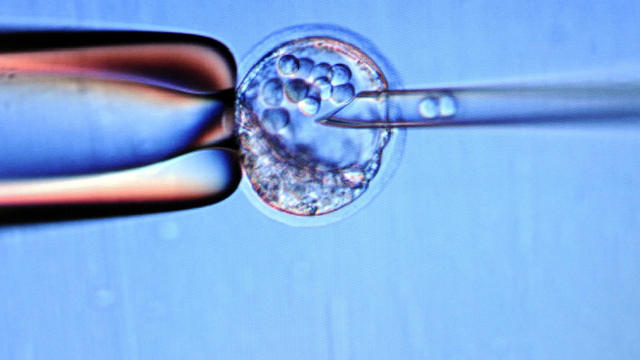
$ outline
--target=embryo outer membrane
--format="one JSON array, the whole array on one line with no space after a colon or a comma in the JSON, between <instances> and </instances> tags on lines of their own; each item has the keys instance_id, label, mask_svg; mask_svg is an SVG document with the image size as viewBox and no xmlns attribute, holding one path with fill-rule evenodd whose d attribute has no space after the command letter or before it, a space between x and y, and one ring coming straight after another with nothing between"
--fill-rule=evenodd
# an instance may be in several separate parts
<instances>
[{"instance_id":1,"label":"embryo outer membrane","mask_svg":"<svg viewBox=\"0 0 640 360\"><path fill-rule=\"evenodd\" d=\"M262 201L271 207L287 213L304 216L328 214L350 204L364 193L380 168L383 150L391 135L390 129L349 129L323 125L316 122L349 101L360 91L379 91L387 88L387 81L379 67L366 55L350 44L328 37L306 37L287 42L275 48L254 65L239 86L236 107L236 124L240 141L242 166L252 188ZM382 114L381 108L370 109L372 113Z\"/></svg>"}]
</instances>

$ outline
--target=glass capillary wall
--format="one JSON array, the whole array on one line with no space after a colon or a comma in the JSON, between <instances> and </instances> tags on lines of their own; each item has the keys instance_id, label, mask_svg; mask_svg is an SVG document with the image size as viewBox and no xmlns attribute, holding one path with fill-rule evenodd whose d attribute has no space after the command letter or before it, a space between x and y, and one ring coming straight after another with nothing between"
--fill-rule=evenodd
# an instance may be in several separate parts
<instances>
[{"instance_id":1,"label":"glass capillary wall","mask_svg":"<svg viewBox=\"0 0 640 360\"><path fill-rule=\"evenodd\" d=\"M640 82L619 82L611 81L602 83L529 85L505 85L478 87L444 88L405 90L389 90L378 92L361 92L349 103L318 121L323 124L348 128L429 127L468 125L511 124L561 122L585 122L621 120L630 117L640 115Z\"/></svg>"},{"instance_id":2,"label":"glass capillary wall","mask_svg":"<svg viewBox=\"0 0 640 360\"><path fill-rule=\"evenodd\" d=\"M203 145L233 146L233 120L229 115L232 110L235 93L236 65L228 49L215 40L195 35L155 32L107 31L72 31L68 32L33 32L0 34L0 90L3 106L1 110L0 136L5 144L0 150L0 179L73 175L115 170L153 163Z\"/></svg>"},{"instance_id":3,"label":"glass capillary wall","mask_svg":"<svg viewBox=\"0 0 640 360\"><path fill-rule=\"evenodd\" d=\"M181 209L207 205L220 201L234 192L241 178L241 172L236 152L223 149L198 149L186 154L150 165L132 169L100 174L28 180L0 181L0 224L49 221L155 212Z\"/></svg>"}]
</instances>

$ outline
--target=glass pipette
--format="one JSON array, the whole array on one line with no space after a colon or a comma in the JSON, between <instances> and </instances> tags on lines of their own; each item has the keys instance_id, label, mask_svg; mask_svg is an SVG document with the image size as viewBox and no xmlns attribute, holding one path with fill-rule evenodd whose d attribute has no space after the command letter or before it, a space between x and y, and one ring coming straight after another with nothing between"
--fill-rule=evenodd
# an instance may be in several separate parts
<instances>
[{"instance_id":1,"label":"glass pipette","mask_svg":"<svg viewBox=\"0 0 640 360\"><path fill-rule=\"evenodd\" d=\"M38 32L0 34L0 92L3 102L0 136L4 145L0 150L0 223L154 212L210 204L223 199L236 189L240 176L233 130L233 105L235 98L235 62L226 47L212 39L189 34L125 31Z\"/></svg>"},{"instance_id":2,"label":"glass pipette","mask_svg":"<svg viewBox=\"0 0 640 360\"><path fill-rule=\"evenodd\" d=\"M421 127L432 127L472 125L539 123L575 121L607 121L624 119L640 115L640 82L593 82L557 84L552 83L531 85L526 84L424 89L406 90L363 91L352 98L347 104L319 119L319 122L327 125L352 128Z\"/></svg>"}]
</instances>

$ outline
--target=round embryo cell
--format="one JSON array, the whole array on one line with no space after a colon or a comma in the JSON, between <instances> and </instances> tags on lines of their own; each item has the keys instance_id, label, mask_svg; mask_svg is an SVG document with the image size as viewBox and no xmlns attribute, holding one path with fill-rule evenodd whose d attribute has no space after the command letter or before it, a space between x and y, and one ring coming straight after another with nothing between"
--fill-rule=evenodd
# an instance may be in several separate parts
<instances>
[{"instance_id":1,"label":"round embryo cell","mask_svg":"<svg viewBox=\"0 0 640 360\"><path fill-rule=\"evenodd\" d=\"M350 101L359 91L379 91L388 88L387 79L378 65L355 45L328 36L306 36L283 42L267 51L249 70L237 89L236 112L236 125L240 141L241 159L245 177L253 193L270 208L282 213L303 217L326 215L336 212L363 196L380 170L384 150L397 130L383 128L371 129L352 129L325 125L317 122Z\"/></svg>"}]
</instances>

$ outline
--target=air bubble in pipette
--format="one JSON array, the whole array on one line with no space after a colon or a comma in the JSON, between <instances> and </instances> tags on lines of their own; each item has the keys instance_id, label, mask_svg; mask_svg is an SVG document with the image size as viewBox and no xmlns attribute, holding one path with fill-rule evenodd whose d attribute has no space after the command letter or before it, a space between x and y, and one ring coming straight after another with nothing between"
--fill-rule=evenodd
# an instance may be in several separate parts
<instances>
[{"instance_id":1,"label":"air bubble in pipette","mask_svg":"<svg viewBox=\"0 0 640 360\"><path fill-rule=\"evenodd\" d=\"M446 95L444 95L440 97L439 102L439 112L440 116L445 117L449 117L454 115L457 111L457 106L456 101L452 96Z\"/></svg>"},{"instance_id":2,"label":"air bubble in pipette","mask_svg":"<svg viewBox=\"0 0 640 360\"><path fill-rule=\"evenodd\" d=\"M426 119L432 119L437 117L439 113L439 108L438 99L432 96L428 96L421 101L418 106L419 108L418 110L421 116Z\"/></svg>"}]
</instances>

